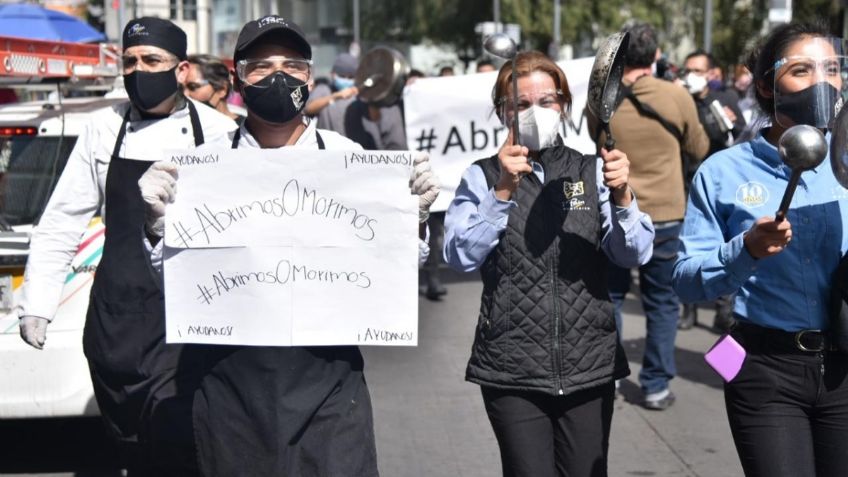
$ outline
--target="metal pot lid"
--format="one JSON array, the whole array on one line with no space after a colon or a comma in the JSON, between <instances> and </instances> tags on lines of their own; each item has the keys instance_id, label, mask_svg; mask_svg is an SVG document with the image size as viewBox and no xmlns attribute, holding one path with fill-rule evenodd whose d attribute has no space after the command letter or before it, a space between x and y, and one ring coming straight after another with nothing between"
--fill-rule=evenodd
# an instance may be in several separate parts
<instances>
[{"instance_id":1,"label":"metal pot lid","mask_svg":"<svg viewBox=\"0 0 848 477\"><path fill-rule=\"evenodd\" d=\"M409 64L401 53L389 47L380 46L371 50L361 58L355 77L355 84L359 91L359 98L366 103L386 106L396 103L399 99L410 71Z\"/></svg>"},{"instance_id":2,"label":"metal pot lid","mask_svg":"<svg viewBox=\"0 0 848 477\"><path fill-rule=\"evenodd\" d=\"M596 55L589 81L587 106L598 118L602 123L608 123L616 108L623 75L626 53L629 41L629 32L620 32L609 36L601 45Z\"/></svg>"}]
</instances>

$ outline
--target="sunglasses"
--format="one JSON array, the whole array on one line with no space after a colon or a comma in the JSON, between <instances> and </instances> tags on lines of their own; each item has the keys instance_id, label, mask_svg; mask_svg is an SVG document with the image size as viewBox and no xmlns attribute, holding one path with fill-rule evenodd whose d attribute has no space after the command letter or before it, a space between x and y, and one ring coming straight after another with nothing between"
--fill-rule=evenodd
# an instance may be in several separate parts
<instances>
[{"instance_id":1,"label":"sunglasses","mask_svg":"<svg viewBox=\"0 0 848 477\"><path fill-rule=\"evenodd\" d=\"M210 84L208 80L201 80L197 82L189 82L185 84L185 87L190 91L195 91L205 86Z\"/></svg>"}]
</instances>

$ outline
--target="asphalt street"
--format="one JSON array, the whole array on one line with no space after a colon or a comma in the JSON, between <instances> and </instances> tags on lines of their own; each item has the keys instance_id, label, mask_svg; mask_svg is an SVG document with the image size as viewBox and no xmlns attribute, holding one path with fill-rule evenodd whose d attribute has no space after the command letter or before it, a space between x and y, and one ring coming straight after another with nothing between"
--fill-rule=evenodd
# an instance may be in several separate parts
<instances>
[{"instance_id":1,"label":"asphalt street","mask_svg":"<svg viewBox=\"0 0 848 477\"><path fill-rule=\"evenodd\" d=\"M501 475L497 445L484 410L478 386L464 381L464 373L473 337L482 286L475 274L444 273L449 293L437 303L422 298L419 307L419 346L415 348L365 348L367 381L371 390L381 474L385 477L487 477ZM670 409L661 412L645 410L640 404L642 397L637 378L645 335L645 322L637 296L630 294L624 308L624 343L632 373L622 384L622 396L616 401L613 419L609 463L609 476L653 476L734 477L742 474L729 429L723 403L722 380L703 362L703 354L719 336L703 326L678 333L676 345L678 376L670 385L678 400ZM711 325L713 312L708 306L700 309L701 322Z\"/></svg>"}]
</instances>

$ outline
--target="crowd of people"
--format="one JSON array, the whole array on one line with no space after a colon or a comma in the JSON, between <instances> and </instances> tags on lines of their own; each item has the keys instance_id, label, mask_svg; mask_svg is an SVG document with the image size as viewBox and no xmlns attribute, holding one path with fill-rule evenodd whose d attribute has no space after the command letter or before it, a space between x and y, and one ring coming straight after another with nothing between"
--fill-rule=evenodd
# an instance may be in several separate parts
<instances>
[{"instance_id":1,"label":"crowd of people","mask_svg":"<svg viewBox=\"0 0 848 477\"><path fill-rule=\"evenodd\" d=\"M848 362L830 333L833 276L848 247L848 210L832 194L841 187L827 162L801 175L802 186L785 218L772 216L792 173L776 149L782 134L796 124L829 131L846 94L843 43L821 26L795 23L774 27L727 82L711 53L699 49L686 56L676 72L661 52L656 29L642 23L630 25L619 102L606 131L590 112L588 123L598 151L587 155L565 146L559 133L573 103L567 72L541 52L525 51L499 68L485 58L477 62L476 72L497 71L491 106L510 134L495 155L475 161L465 171L447 212L429 213L440 189L426 154L417 154L408 186L419 199L419 261L423 266L422 294L435 301L448 292L438 275L443 263L460 271L481 271L483 290L466 379L478 385L499 447L504 476L605 476L616 386L630 372L621 341L622 305L636 275L646 322L646 342L639 379L646 409L662 411L674 405L675 335L696 325L698 303L715 303L714 328L740 343L746 354L740 373L725 384L725 403L733 437L746 476L839 476L848 471ZM151 161L163 147L281 148L407 150L402 104L376 104L361 97L354 81L360 60L347 52L337 56L326 82L313 77L312 47L297 24L273 14L244 24L233 53L233 69L210 55L186 55L186 34L170 21L147 17L129 21L122 35L122 70L129 101L100 111L80 137L33 236L19 313L22 339L41 350L83 228L99 210L108 230L86 321L84 345L101 414L120 445L130 475L215 475L369 476L378 474L371 406L360 351L356 346L282 347L173 345L164 342L164 292L161 282L164 215L179 182L175 164ZM234 92L243 100L244 114L227 102ZM606 149L607 133L616 138L616 148ZM439 76L455 75L454 67L443 66ZM408 83L425 75L412 69Z\"/></svg>"}]
</instances>

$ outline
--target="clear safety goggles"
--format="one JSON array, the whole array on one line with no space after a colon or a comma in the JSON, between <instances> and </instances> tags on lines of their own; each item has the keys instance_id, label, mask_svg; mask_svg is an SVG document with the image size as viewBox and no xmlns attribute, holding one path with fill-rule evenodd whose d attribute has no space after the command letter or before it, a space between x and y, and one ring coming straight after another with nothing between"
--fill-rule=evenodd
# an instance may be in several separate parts
<instances>
[{"instance_id":1,"label":"clear safety goggles","mask_svg":"<svg viewBox=\"0 0 848 477\"><path fill-rule=\"evenodd\" d=\"M286 85L290 87L298 87L307 84L311 78L312 60L291 58L280 56L273 56L271 57L256 59L243 59L238 61L236 65L236 72L240 80L248 85L255 86L265 78L277 72L282 72L292 77L293 79L286 77Z\"/></svg>"},{"instance_id":2,"label":"clear safety goggles","mask_svg":"<svg viewBox=\"0 0 848 477\"><path fill-rule=\"evenodd\" d=\"M839 38L807 38L790 45L790 54L776 61L772 68L765 73L774 73L773 87L776 122L786 128L799 124L805 124L819 128L830 128L848 93L848 58L845 54L844 41Z\"/></svg>"},{"instance_id":3,"label":"clear safety goggles","mask_svg":"<svg viewBox=\"0 0 848 477\"><path fill-rule=\"evenodd\" d=\"M564 100L564 96L561 90L548 89L546 90L538 90L519 94L517 98L517 111L520 113L529 109L533 106L536 106L547 109L553 109L558 111L562 111L562 105ZM512 114L513 108L513 97L510 95L501 97L498 101L498 108L500 116L504 118Z\"/></svg>"}]
</instances>

